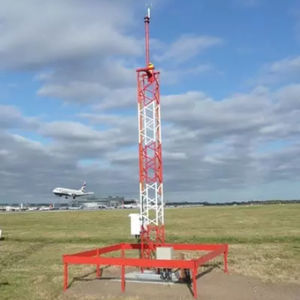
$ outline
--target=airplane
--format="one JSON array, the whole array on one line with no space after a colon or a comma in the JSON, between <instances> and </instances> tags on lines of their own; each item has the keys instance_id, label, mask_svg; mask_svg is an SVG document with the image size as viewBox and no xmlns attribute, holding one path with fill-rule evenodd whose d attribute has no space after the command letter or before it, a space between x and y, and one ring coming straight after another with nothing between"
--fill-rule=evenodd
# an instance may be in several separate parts
<instances>
[{"instance_id":1,"label":"airplane","mask_svg":"<svg viewBox=\"0 0 300 300\"><path fill-rule=\"evenodd\" d=\"M79 190L74 189L64 188L58 187L53 190L53 192L56 196L60 196L60 197L64 196L67 200L69 196L70 198L71 196L74 200L77 197L83 196L92 195L95 193L93 192L85 192L86 182L84 182L82 186Z\"/></svg>"},{"instance_id":2,"label":"airplane","mask_svg":"<svg viewBox=\"0 0 300 300\"><path fill-rule=\"evenodd\" d=\"M136 209L140 207L136 204L124 204L123 203L122 208L127 209Z\"/></svg>"}]
</instances>

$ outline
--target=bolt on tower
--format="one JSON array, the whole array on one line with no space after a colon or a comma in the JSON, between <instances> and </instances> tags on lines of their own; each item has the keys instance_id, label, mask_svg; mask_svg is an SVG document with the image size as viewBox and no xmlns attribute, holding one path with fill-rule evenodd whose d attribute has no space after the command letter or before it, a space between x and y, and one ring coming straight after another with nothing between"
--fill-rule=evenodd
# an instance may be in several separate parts
<instances>
[{"instance_id":1,"label":"bolt on tower","mask_svg":"<svg viewBox=\"0 0 300 300\"><path fill-rule=\"evenodd\" d=\"M154 65L150 62L149 45L149 36L150 8L144 19L145 29L145 48L146 52L145 67L137 69L137 82L139 141L139 174L140 196L140 206L141 230L140 239L141 237L141 256L150 259L154 249L154 245L158 245L164 243L164 212L163 189L162 155L161 132L160 99L160 87L159 78L160 72L155 70Z\"/></svg>"}]
</instances>

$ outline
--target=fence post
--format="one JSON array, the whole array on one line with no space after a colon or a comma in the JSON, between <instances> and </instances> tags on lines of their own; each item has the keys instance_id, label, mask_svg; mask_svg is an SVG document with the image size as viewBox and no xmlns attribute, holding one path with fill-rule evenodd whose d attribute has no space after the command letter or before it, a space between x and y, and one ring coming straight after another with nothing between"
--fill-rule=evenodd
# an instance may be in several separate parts
<instances>
[{"instance_id":1,"label":"fence post","mask_svg":"<svg viewBox=\"0 0 300 300\"><path fill-rule=\"evenodd\" d=\"M125 267L124 262L122 262L121 271L121 287L123 293L125 290ZM125 252L123 243L122 242L121 249L121 256L123 260L125 256Z\"/></svg>"},{"instance_id":2,"label":"fence post","mask_svg":"<svg viewBox=\"0 0 300 300\"><path fill-rule=\"evenodd\" d=\"M197 272L197 265L196 261L194 261L194 265L192 270L192 274L193 290L194 297L196 300L197 296L197 278L196 280Z\"/></svg>"},{"instance_id":3,"label":"fence post","mask_svg":"<svg viewBox=\"0 0 300 300\"><path fill-rule=\"evenodd\" d=\"M228 255L228 244L225 245L224 258L224 272L227 273L228 273L228 265L227 261Z\"/></svg>"},{"instance_id":4,"label":"fence post","mask_svg":"<svg viewBox=\"0 0 300 300\"><path fill-rule=\"evenodd\" d=\"M99 278L101 277L100 265L98 263L96 266L96 277ZM97 248L97 254L96 254L98 258L99 256L99 248Z\"/></svg>"},{"instance_id":5,"label":"fence post","mask_svg":"<svg viewBox=\"0 0 300 300\"><path fill-rule=\"evenodd\" d=\"M68 264L66 263L64 263L64 292L68 287Z\"/></svg>"}]
</instances>

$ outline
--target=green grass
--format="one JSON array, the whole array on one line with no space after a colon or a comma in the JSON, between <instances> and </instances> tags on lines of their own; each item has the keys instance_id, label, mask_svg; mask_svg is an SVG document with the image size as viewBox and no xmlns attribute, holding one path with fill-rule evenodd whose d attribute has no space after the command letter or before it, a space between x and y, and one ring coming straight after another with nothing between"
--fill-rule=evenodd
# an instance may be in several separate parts
<instances>
[{"instance_id":1,"label":"green grass","mask_svg":"<svg viewBox=\"0 0 300 300\"><path fill-rule=\"evenodd\" d=\"M131 211L114 210L112 211L95 211L43 212L0 214L0 227L3 231L5 240L0 241L0 299L54 299L62 297L62 255L124 241L134 241L130 236L128 215ZM166 209L166 237L168 242L206 243L214 243L225 242L230 244L229 253L229 271L260 278L264 280L282 282L300 282L300 205L291 204L289 205L275 205L240 207L207 207ZM91 266L71 266L71 276L82 275L93 270Z\"/></svg>"}]
</instances>

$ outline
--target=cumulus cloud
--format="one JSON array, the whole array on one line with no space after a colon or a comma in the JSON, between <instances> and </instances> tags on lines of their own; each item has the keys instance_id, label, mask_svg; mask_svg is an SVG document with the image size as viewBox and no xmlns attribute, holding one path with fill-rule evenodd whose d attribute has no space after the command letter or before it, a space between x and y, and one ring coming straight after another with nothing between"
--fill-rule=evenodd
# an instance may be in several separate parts
<instances>
[{"instance_id":1,"label":"cumulus cloud","mask_svg":"<svg viewBox=\"0 0 300 300\"><path fill-rule=\"evenodd\" d=\"M4 201L25 199L40 201L53 199L50 192L57 185L76 187L86 179L90 189L102 195L117 194L136 197L138 193L137 131L135 74L133 70L143 49L142 42L131 33L135 3L129 1L87 0L45 1L31 0L16 4L11 1L0 0L0 70L34 71L35 79L40 85L37 94L40 98L57 98L65 102L84 103L86 109L69 120L55 120L51 121L25 116L16 107L0 105L0 173L2 177L0 184L0 196ZM299 180L300 129L299 124L300 110L299 57L290 57L266 65L262 71L257 87L248 93L234 94L218 101L212 97L200 91L190 91L186 93L162 96L162 125L165 191L167 200L222 200L246 200L257 197L255 186L265 186L280 181ZM172 84L179 80L176 70L180 67L180 76L199 75L214 69L207 61L188 68L184 64L211 47L221 45L223 39L211 36L183 35L169 45L154 40L156 60L171 65L171 74L162 71ZM232 190L246 198L240 199L230 199ZM265 87L280 82L282 87ZM223 196L225 190L230 191L227 198ZM206 195L211 195L211 199L202 199ZM254 1L243 1L250 4Z\"/></svg>"},{"instance_id":2,"label":"cumulus cloud","mask_svg":"<svg viewBox=\"0 0 300 300\"><path fill-rule=\"evenodd\" d=\"M111 2L106 0L96 1L92 0L84 1L62 1L56 0L43 2L36 0L31 0L12 4L10 1L2 0L0 16L1 24L0 30L1 34L0 48L1 54L0 67L8 69L13 68L34 69L66 61L72 61L98 55L116 54L135 55L138 51L136 46L137 40L133 37L124 33L132 24L130 17L132 13L128 6L122 1Z\"/></svg>"},{"instance_id":3,"label":"cumulus cloud","mask_svg":"<svg viewBox=\"0 0 300 300\"><path fill-rule=\"evenodd\" d=\"M135 140L131 134L124 135L125 127L121 128L116 126L102 130L96 130L90 126L84 125L78 122L65 122L61 121L59 122L54 122L48 123L41 127L40 134L51 139L49 147L52 151L61 156L67 156L72 157L75 159L88 159L103 158L109 152L124 147L132 145ZM127 126L128 131L133 129Z\"/></svg>"},{"instance_id":4,"label":"cumulus cloud","mask_svg":"<svg viewBox=\"0 0 300 300\"><path fill-rule=\"evenodd\" d=\"M124 170L124 168L117 168L105 167L101 164L86 166L80 166L78 155L70 155L71 151L79 153L74 144L75 148L64 148L65 155L52 148L19 136L6 133L0 132L1 141L0 158L1 170L0 168L1 180L0 198L2 202L10 201L21 202L31 201L30 202L56 201L51 192L54 187L64 185L71 187L78 188L83 180L87 180L89 189L95 190L103 195L114 193L128 193L128 185L133 191L137 182L133 179L131 183L125 175L126 172L131 175L130 170ZM119 185L124 188L115 191L114 187ZM86 153L81 153L80 158L86 157Z\"/></svg>"},{"instance_id":5,"label":"cumulus cloud","mask_svg":"<svg viewBox=\"0 0 300 300\"><path fill-rule=\"evenodd\" d=\"M0 128L4 129L4 128L8 129L8 128L12 129L13 128L21 128L26 130L37 128L39 123L37 119L38 118L34 118L24 117L22 114L16 107L7 105L0 105Z\"/></svg>"},{"instance_id":6,"label":"cumulus cloud","mask_svg":"<svg viewBox=\"0 0 300 300\"><path fill-rule=\"evenodd\" d=\"M275 101L279 103L278 104L277 108L279 112L279 113L284 110L288 113L293 114L298 113L300 109L300 84L290 84L279 89L275 94Z\"/></svg>"},{"instance_id":7,"label":"cumulus cloud","mask_svg":"<svg viewBox=\"0 0 300 300\"><path fill-rule=\"evenodd\" d=\"M295 84L283 87L273 91L263 87L258 87L249 93L233 95L218 101L201 92L190 92L162 97L163 147L165 191L167 200L203 200L204 195L210 195L210 200L219 200L218 195L224 191L236 191L236 195L242 195L246 198L236 200L247 200L259 197L254 186L262 186L279 182L299 179L300 129L299 123L300 111L297 107L297 96L300 86ZM33 130L42 137L50 140L46 145L8 132L0 131L2 143L0 148L1 172L6 177L1 186L10 191L15 200L20 194L32 195L32 184L40 197L51 199L51 188L62 183L76 187L81 180L87 180L91 189L101 194L124 194L129 197L136 197L138 192L137 183L138 179L137 122L135 114L123 116L115 112L108 113L79 113L79 121L40 122L39 128ZM16 194L13 188L19 185ZM227 197L222 200L234 200Z\"/></svg>"},{"instance_id":8,"label":"cumulus cloud","mask_svg":"<svg viewBox=\"0 0 300 300\"><path fill-rule=\"evenodd\" d=\"M116 1L112 2L106 0L96 1L92 0L84 1L47 1L42 3L36 0L31 0L17 4L2 0L0 16L0 32L1 36L0 47L0 69L9 70L34 71L39 73L34 78L42 84L37 93L39 97L57 98L67 102L73 102L84 103L104 100L108 98L111 90L117 87L119 90L135 83L135 72L132 72L134 61L142 52L143 47L141 41L129 33L134 25L133 16L135 9L134 1Z\"/></svg>"},{"instance_id":9,"label":"cumulus cloud","mask_svg":"<svg viewBox=\"0 0 300 300\"><path fill-rule=\"evenodd\" d=\"M300 42L300 9L299 5L294 7L293 8L291 11L291 15L294 17L295 21L295 28L294 26L295 36L297 41Z\"/></svg>"},{"instance_id":10,"label":"cumulus cloud","mask_svg":"<svg viewBox=\"0 0 300 300\"><path fill-rule=\"evenodd\" d=\"M295 57L289 57L270 63L265 65L261 71L261 73L256 81L262 84L279 84L277 83L285 84L295 82L295 83L299 82L300 74L300 55Z\"/></svg>"},{"instance_id":11,"label":"cumulus cloud","mask_svg":"<svg viewBox=\"0 0 300 300\"><path fill-rule=\"evenodd\" d=\"M272 73L286 73L295 72L299 71L300 67L300 56L293 58L288 58L275 62L270 65L269 70Z\"/></svg>"},{"instance_id":12,"label":"cumulus cloud","mask_svg":"<svg viewBox=\"0 0 300 300\"><path fill-rule=\"evenodd\" d=\"M37 92L39 96L61 99L66 102L76 102L80 103L99 102L103 103L103 107L110 104L106 102L118 102L118 99L114 97L113 93L119 93L126 96L126 90L135 84L135 72L127 67L119 60L104 59L104 60L93 63L89 62L84 62L60 67L49 73L43 74L37 78L43 85Z\"/></svg>"},{"instance_id":13,"label":"cumulus cloud","mask_svg":"<svg viewBox=\"0 0 300 300\"><path fill-rule=\"evenodd\" d=\"M172 85L176 84L182 80L193 77L197 76L201 76L205 75L210 72L214 72L216 68L212 65L208 63L203 63L205 64L198 64L192 67L184 67L178 68L178 65L174 68L165 69L163 68L160 69L161 73L161 79L164 85Z\"/></svg>"},{"instance_id":14,"label":"cumulus cloud","mask_svg":"<svg viewBox=\"0 0 300 300\"><path fill-rule=\"evenodd\" d=\"M291 106L299 85L293 85L271 92L261 86L248 94L238 94L220 101L216 101L199 92L191 92L181 95L166 96L162 100L162 115L164 120L168 122L163 131L164 150L168 152L173 151L185 153L187 159L183 161L173 161L165 160L165 167L166 191L169 186L179 191L186 189L190 190L207 191L211 189L242 188L248 188L257 184L264 184L279 180L286 180L299 177L297 168L298 160L297 156L300 150L298 142L300 131L297 121L300 115L299 110ZM168 173L167 168L181 170L176 173ZM288 169L280 173L282 166ZM272 147L267 146L272 143Z\"/></svg>"},{"instance_id":15,"label":"cumulus cloud","mask_svg":"<svg viewBox=\"0 0 300 300\"><path fill-rule=\"evenodd\" d=\"M175 41L170 45L168 45L168 49L166 51L166 44L163 48L161 44L163 54L154 56L154 59L159 62L166 61L172 61L175 65L186 61L198 55L203 51L211 47L222 44L222 39L217 37L209 36L185 35L181 36Z\"/></svg>"},{"instance_id":16,"label":"cumulus cloud","mask_svg":"<svg viewBox=\"0 0 300 300\"><path fill-rule=\"evenodd\" d=\"M135 9L140 6L131 0L126 2L119 0L113 2L105 0L97 1L92 0L84 1L63 1L55 0L42 3L37 0L30 0L23 3L12 4L12 2L0 0L1 7L0 18L0 32L1 36L0 47L0 69L5 70L32 71L36 72L35 79L40 85L36 95L42 98L59 99L64 102L84 104L97 102L101 110L130 105L131 100L136 98L135 92L136 76L134 69L138 65L137 61L144 52L143 31L139 34L140 38L135 37L137 32L134 21ZM222 43L221 38L210 36L201 36L185 34L169 45L155 39L151 41L157 61L174 62L172 71L164 72L169 76L165 76L167 84L176 84L181 77L195 76L212 70L214 68L208 63L200 63L195 66L182 68L179 73L176 64L185 62L198 55L204 50Z\"/></svg>"}]
</instances>

